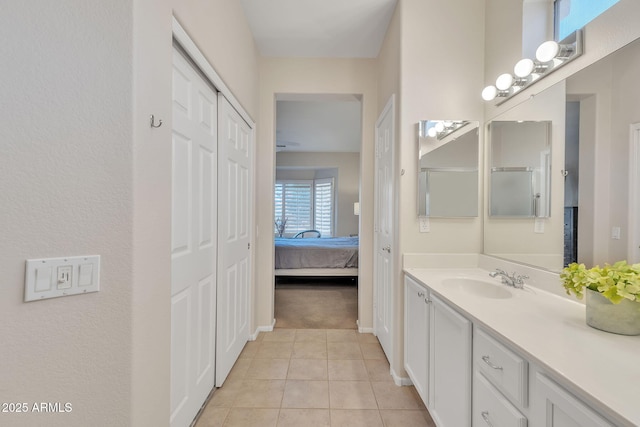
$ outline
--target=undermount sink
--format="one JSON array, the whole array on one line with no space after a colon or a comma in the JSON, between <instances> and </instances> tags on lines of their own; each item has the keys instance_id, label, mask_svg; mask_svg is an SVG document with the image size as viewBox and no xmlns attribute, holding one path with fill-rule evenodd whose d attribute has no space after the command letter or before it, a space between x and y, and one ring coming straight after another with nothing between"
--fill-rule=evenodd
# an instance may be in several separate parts
<instances>
[{"instance_id":1,"label":"undermount sink","mask_svg":"<svg viewBox=\"0 0 640 427\"><path fill-rule=\"evenodd\" d=\"M449 287L453 287L461 291L469 293L475 296L494 299L507 299L512 297L511 291L498 283L493 283L477 279L461 277L451 278L442 280L442 284Z\"/></svg>"}]
</instances>

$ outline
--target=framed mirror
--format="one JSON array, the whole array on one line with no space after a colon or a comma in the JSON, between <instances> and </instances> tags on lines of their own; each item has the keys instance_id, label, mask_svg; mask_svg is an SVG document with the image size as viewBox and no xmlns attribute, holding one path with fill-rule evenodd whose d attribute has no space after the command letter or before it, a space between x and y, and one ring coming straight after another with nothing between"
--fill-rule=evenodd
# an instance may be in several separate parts
<instances>
[{"instance_id":1,"label":"framed mirror","mask_svg":"<svg viewBox=\"0 0 640 427\"><path fill-rule=\"evenodd\" d=\"M427 120L419 122L418 154L418 217L442 217L455 218L478 217L479 189L478 167L479 163L479 140L478 130L479 125L478 121L454 120Z\"/></svg>"},{"instance_id":2,"label":"framed mirror","mask_svg":"<svg viewBox=\"0 0 640 427\"><path fill-rule=\"evenodd\" d=\"M489 215L493 217L508 217L541 218L550 216L550 203L551 187L550 183L551 165L551 142L550 137L551 121L522 121L492 121L488 126L490 139L489 148L490 155L489 184Z\"/></svg>"}]
</instances>

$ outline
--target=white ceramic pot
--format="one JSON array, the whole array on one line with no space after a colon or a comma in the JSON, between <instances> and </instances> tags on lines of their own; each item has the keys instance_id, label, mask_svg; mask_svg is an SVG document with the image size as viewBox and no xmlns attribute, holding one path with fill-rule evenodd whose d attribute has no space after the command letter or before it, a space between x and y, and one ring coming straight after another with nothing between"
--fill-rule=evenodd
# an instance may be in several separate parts
<instances>
[{"instance_id":1,"label":"white ceramic pot","mask_svg":"<svg viewBox=\"0 0 640 427\"><path fill-rule=\"evenodd\" d=\"M614 304L601 294L599 292L586 289L586 323L591 327L605 331L625 335L640 335L640 302L636 302L628 300L624 300L618 304Z\"/></svg>"}]
</instances>

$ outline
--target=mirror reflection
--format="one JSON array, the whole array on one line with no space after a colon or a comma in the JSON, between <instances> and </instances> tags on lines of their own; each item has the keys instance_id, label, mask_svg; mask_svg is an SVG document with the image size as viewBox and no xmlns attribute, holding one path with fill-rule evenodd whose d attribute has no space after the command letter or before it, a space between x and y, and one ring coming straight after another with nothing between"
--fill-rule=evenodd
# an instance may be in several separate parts
<instances>
[{"instance_id":1,"label":"mirror reflection","mask_svg":"<svg viewBox=\"0 0 640 427\"><path fill-rule=\"evenodd\" d=\"M640 40L637 40L542 92L494 118L492 125L499 121L547 121L551 122L552 160L550 180L551 192L548 218L514 219L491 216L484 217L484 253L558 272L571 261L594 265L626 259L630 262L640 262L640 153L640 87L637 83L637 77L640 73ZM494 165L488 162L485 166L487 173Z\"/></svg>"},{"instance_id":2,"label":"mirror reflection","mask_svg":"<svg viewBox=\"0 0 640 427\"><path fill-rule=\"evenodd\" d=\"M478 130L479 123L461 120L427 120L419 123L420 130L418 144L418 217L478 217L478 191L479 187L478 172L479 153Z\"/></svg>"},{"instance_id":3,"label":"mirror reflection","mask_svg":"<svg viewBox=\"0 0 640 427\"><path fill-rule=\"evenodd\" d=\"M489 125L490 143L490 205L489 214L493 216L516 217L549 217L551 151L549 136L551 127L549 121L494 121Z\"/></svg>"}]
</instances>

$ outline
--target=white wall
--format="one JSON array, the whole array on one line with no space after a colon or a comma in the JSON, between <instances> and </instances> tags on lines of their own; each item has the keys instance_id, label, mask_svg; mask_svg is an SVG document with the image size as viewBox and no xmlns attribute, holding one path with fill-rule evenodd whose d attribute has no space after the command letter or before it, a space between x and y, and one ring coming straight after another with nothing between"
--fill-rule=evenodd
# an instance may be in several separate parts
<instances>
[{"instance_id":1,"label":"white wall","mask_svg":"<svg viewBox=\"0 0 640 427\"><path fill-rule=\"evenodd\" d=\"M12 59L1 63L2 150L0 224L4 226L0 243L0 270L4 276L0 293L0 336L4 337L0 352L0 402L71 402L73 411L66 414L2 414L0 423L13 426L84 426L107 420L110 425L160 426L169 424L170 290L170 237L171 21L173 5L183 24L248 112L257 117L257 54L239 2L171 2L167 0L134 0L117 2L71 1L60 3L38 0L6 3L0 16L3 57ZM23 304L24 259L86 254L102 255L101 292ZM148 123L150 113L164 121L162 128L151 130Z\"/></svg>"},{"instance_id":2,"label":"white wall","mask_svg":"<svg viewBox=\"0 0 640 427\"><path fill-rule=\"evenodd\" d=\"M0 221L0 269L3 278L0 293L0 379L0 402L70 402L73 411L65 414L0 414L0 424L15 426L84 426L108 419L115 425L129 425L132 409L131 395L132 279L133 181L132 58L132 18L130 2L72 1L62 4L45 1L5 2L0 18L2 43L1 80L2 151ZM101 291L97 293L23 303L25 259L70 255L99 254L102 258Z\"/></svg>"},{"instance_id":3,"label":"white wall","mask_svg":"<svg viewBox=\"0 0 640 427\"><path fill-rule=\"evenodd\" d=\"M352 234L358 234L359 224L359 218L353 212L353 203L359 201L360 175L360 153L346 153L338 152L334 153L314 152L279 152L276 156L276 166L280 167L311 168L319 169L336 168L338 173L335 177L336 193L336 218L335 237L348 236ZM282 179L292 179L284 177L285 172L298 172L298 170L284 170L277 173L277 178ZM303 179L313 179L313 176ZM279 177L282 172L283 178Z\"/></svg>"},{"instance_id":4,"label":"white wall","mask_svg":"<svg viewBox=\"0 0 640 427\"><path fill-rule=\"evenodd\" d=\"M369 59L312 59L262 58L260 62L260 107L257 140L257 168L256 211L265 213L257 217L256 284L258 305L256 309L257 325L268 327L273 323L273 267L274 263L273 234L273 192L275 163L275 94L362 94L362 144L360 152L360 199L361 207L360 238L359 325L364 328L372 328L372 300L373 190L373 133L376 117L376 61Z\"/></svg>"}]
</instances>

